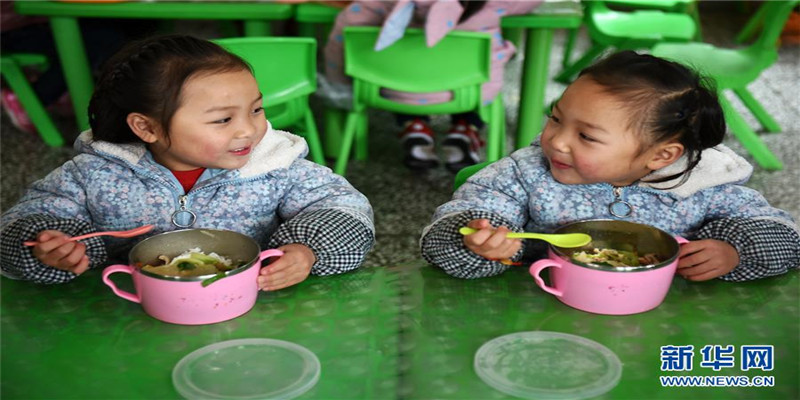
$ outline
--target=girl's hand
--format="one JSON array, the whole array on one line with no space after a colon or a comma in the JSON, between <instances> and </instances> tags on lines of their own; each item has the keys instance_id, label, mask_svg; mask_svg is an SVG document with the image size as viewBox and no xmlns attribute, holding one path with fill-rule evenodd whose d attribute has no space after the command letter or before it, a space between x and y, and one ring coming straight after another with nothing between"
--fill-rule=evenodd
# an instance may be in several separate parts
<instances>
[{"instance_id":1,"label":"girl's hand","mask_svg":"<svg viewBox=\"0 0 800 400\"><path fill-rule=\"evenodd\" d=\"M300 244L290 244L277 248L285 254L268 266L261 268L260 273L257 279L259 289L266 291L271 291L280 289L300 283L307 278L313 265L316 261L316 257L311 249L307 246Z\"/></svg>"},{"instance_id":2,"label":"girl's hand","mask_svg":"<svg viewBox=\"0 0 800 400\"><path fill-rule=\"evenodd\" d=\"M511 231L507 228L502 226L495 229L486 218L469 221L468 226L479 231L463 237L463 241L466 247L473 252L485 258L494 260L511 258L519 251L522 245L521 239L509 239L505 237Z\"/></svg>"},{"instance_id":3,"label":"girl's hand","mask_svg":"<svg viewBox=\"0 0 800 400\"><path fill-rule=\"evenodd\" d=\"M691 241L681 245L679 255L680 259L678 265L677 273L689 280L696 281L703 281L713 279L724 275L730 272L738 265L740 260L738 253L734 247L726 242L712 239L705 239L703 240Z\"/></svg>"},{"instance_id":4,"label":"girl's hand","mask_svg":"<svg viewBox=\"0 0 800 400\"><path fill-rule=\"evenodd\" d=\"M59 231L51 230L46 230L41 232L37 236L38 243L33 247L32 251L35 258L44 264L79 275L89 269L89 260L86 254L86 245L78 241L66 241L70 236Z\"/></svg>"}]
</instances>

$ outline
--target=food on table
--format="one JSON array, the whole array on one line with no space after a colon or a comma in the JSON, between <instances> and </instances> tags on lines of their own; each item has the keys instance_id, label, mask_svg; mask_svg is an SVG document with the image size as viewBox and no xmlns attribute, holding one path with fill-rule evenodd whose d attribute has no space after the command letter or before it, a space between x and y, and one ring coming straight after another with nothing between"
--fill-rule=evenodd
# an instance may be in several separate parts
<instances>
[{"instance_id":1,"label":"food on table","mask_svg":"<svg viewBox=\"0 0 800 400\"><path fill-rule=\"evenodd\" d=\"M640 256L634 251L629 251L606 248L594 248L593 250L576 252L572 254L572 259L583 263L618 267L629 266L637 266L657 264L661 262L657 256L651 253Z\"/></svg>"},{"instance_id":2,"label":"food on table","mask_svg":"<svg viewBox=\"0 0 800 400\"><path fill-rule=\"evenodd\" d=\"M199 248L193 248L175 257L171 260L166 256L162 255L157 258L164 263L160 265L146 265L142 267L142 270L166 276L189 277L216 274L235 269L246 263L244 262L235 262L225 257L219 255L213 252L206 254Z\"/></svg>"}]
</instances>

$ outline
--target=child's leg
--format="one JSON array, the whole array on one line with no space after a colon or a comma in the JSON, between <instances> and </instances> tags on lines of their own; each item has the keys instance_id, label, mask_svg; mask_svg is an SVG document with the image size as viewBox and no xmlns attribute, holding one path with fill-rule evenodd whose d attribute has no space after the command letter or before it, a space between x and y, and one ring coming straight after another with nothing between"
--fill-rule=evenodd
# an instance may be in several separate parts
<instances>
[{"instance_id":1,"label":"child's leg","mask_svg":"<svg viewBox=\"0 0 800 400\"><path fill-rule=\"evenodd\" d=\"M399 135L405 153L403 161L404 165L413 170L423 170L436 167L439 163L434 147L434 137L433 132L429 125L429 117L403 114L396 114L396 119L398 124L402 129Z\"/></svg>"},{"instance_id":2,"label":"child's leg","mask_svg":"<svg viewBox=\"0 0 800 400\"><path fill-rule=\"evenodd\" d=\"M485 145L484 141L480 138L479 132L485 124L478 114L474 112L459 114L455 114L451 116L452 125L443 143L443 149L445 156L446 168L452 172L456 172L463 168L480 162L479 152Z\"/></svg>"}]
</instances>

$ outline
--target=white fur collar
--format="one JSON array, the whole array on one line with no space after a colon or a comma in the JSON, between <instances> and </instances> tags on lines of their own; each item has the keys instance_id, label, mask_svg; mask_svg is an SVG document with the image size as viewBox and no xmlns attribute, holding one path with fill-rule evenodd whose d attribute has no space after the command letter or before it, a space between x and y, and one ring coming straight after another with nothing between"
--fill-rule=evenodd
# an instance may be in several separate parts
<instances>
[{"instance_id":1,"label":"white fur collar","mask_svg":"<svg viewBox=\"0 0 800 400\"><path fill-rule=\"evenodd\" d=\"M724 145L721 144L712 148L704 150L700 161L690 173L686 181L676 187L670 188L681 182L681 177L666 182L655 183L639 182L639 186L662 190L684 198L688 197L701 190L719 185L731 183L743 183L749 178L754 168L743 158ZM687 159L684 155L676 162L664 168L653 172L642 180L651 180L679 173L686 167Z\"/></svg>"},{"instance_id":2,"label":"white fur collar","mask_svg":"<svg viewBox=\"0 0 800 400\"><path fill-rule=\"evenodd\" d=\"M247 164L239 169L240 177L246 178L256 176L277 169L290 166L298 158L304 157L307 152L307 146L304 139L288 132L276 130L268 123L267 131L263 139L254 149ZM81 132L75 143L75 149L82 151L88 150L102 154L107 154L136 166L148 151L144 143L128 144L118 144L102 141L94 141L91 130Z\"/></svg>"},{"instance_id":3,"label":"white fur collar","mask_svg":"<svg viewBox=\"0 0 800 400\"><path fill-rule=\"evenodd\" d=\"M307 145L304 139L298 136L285 131L273 130L270 123L266 134L259 145L254 148L249 161L239 171L241 177L250 177L260 175L276 169L287 167L293 163L296 159L304 157L308 151Z\"/></svg>"}]
</instances>

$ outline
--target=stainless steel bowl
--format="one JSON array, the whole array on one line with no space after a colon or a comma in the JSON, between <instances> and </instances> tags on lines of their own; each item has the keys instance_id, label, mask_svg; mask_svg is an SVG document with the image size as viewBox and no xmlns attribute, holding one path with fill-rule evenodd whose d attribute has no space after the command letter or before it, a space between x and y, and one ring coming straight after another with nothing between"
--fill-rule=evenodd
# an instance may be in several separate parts
<instances>
[{"instance_id":1,"label":"stainless steel bowl","mask_svg":"<svg viewBox=\"0 0 800 400\"><path fill-rule=\"evenodd\" d=\"M554 233L586 233L592 237L592 242L579 248L563 248L550 246L554 253L574 264L589 268L611 271L638 271L658 268L668 265L677 258L679 250L679 244L673 236L655 227L643 224L618 220L599 219L580 221L565 225L557 229ZM640 255L653 253L661 261L657 264L619 267L585 263L572 259L572 255L576 252L591 250L595 248L608 248L620 250L634 250Z\"/></svg>"},{"instance_id":2,"label":"stainless steel bowl","mask_svg":"<svg viewBox=\"0 0 800 400\"><path fill-rule=\"evenodd\" d=\"M135 245L129 253L129 259L130 265L145 265L154 263L162 255L172 258L193 248L199 247L205 253L213 252L235 261L248 261L243 265L224 274L228 276L235 275L249 268L259 259L260 247L252 238L237 232L225 230L201 229L186 229L162 233L148 238ZM166 276L139 269L142 274L159 279L181 281L201 281L215 276L214 274L189 277Z\"/></svg>"}]
</instances>

